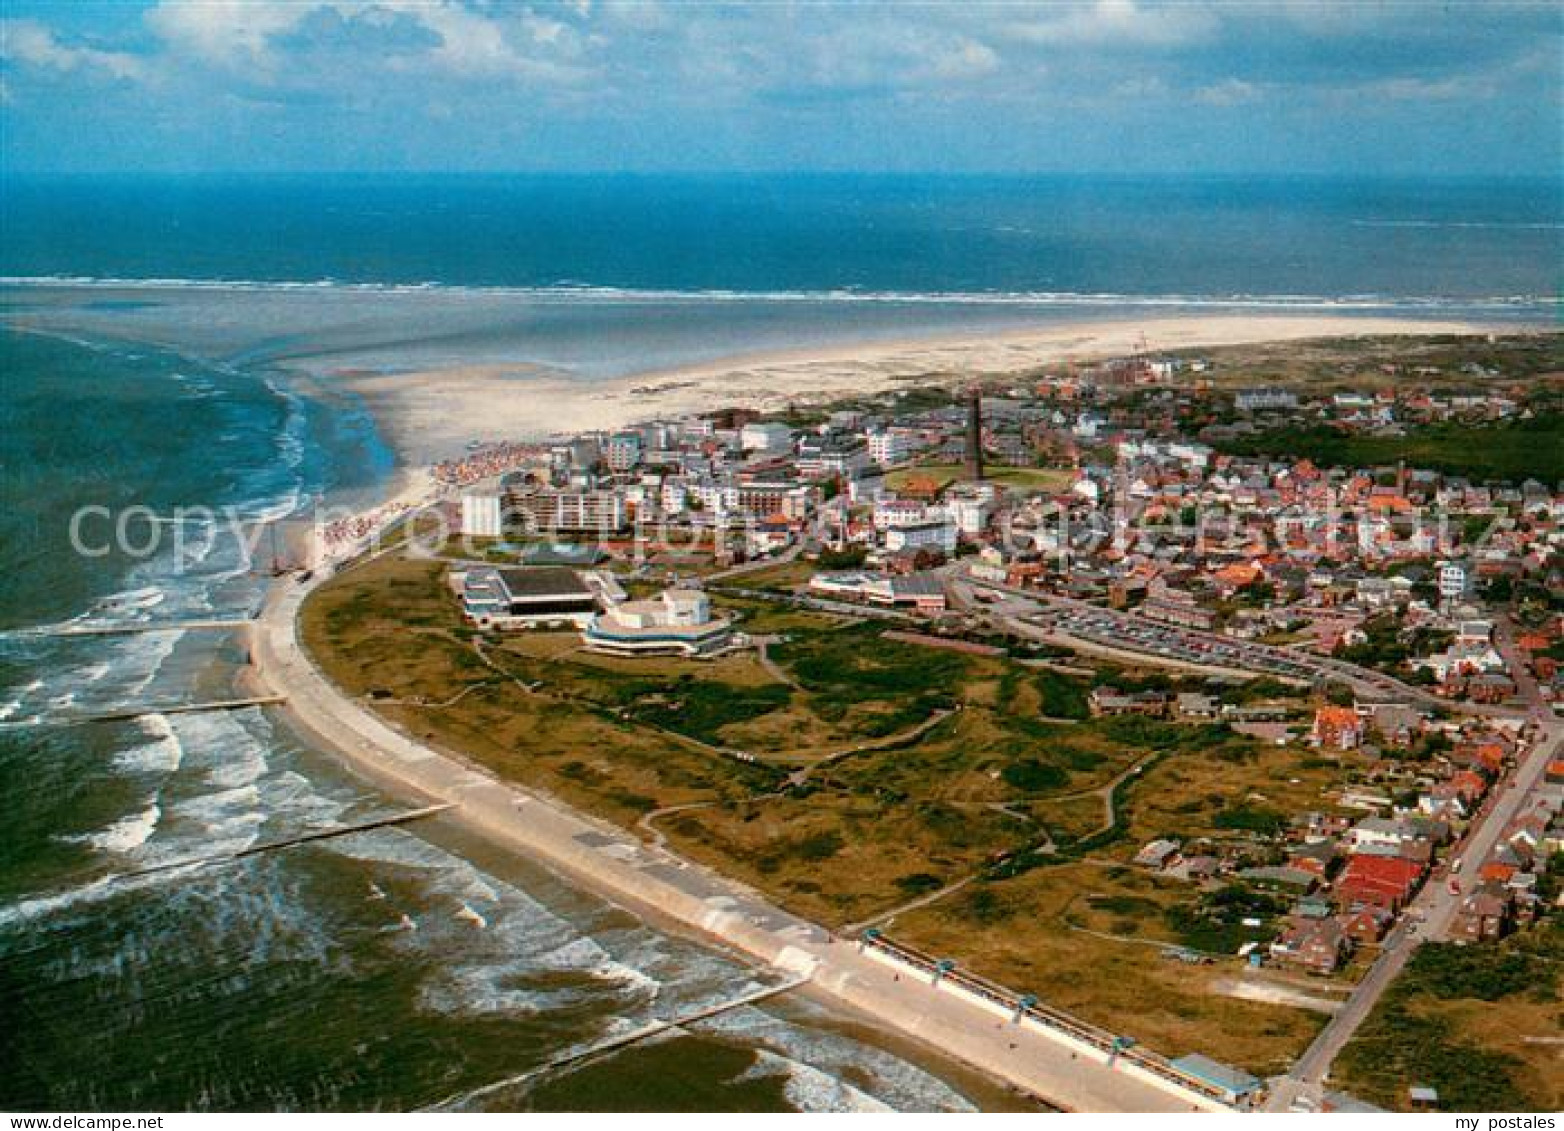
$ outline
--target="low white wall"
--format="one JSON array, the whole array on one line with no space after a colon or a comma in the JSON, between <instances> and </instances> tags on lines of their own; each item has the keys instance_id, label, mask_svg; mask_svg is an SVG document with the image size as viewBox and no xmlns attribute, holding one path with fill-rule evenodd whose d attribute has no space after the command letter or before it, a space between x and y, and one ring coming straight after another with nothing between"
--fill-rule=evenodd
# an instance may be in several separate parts
<instances>
[{"instance_id":1,"label":"low white wall","mask_svg":"<svg viewBox=\"0 0 1564 1131\"><path fill-rule=\"evenodd\" d=\"M1031 1013L1023 1012L1018 1024L1038 1032L1080 1056L1088 1057L1117 1071L1125 1073L1207 1111L1230 1112L1235 1108L1203 1093L1183 1086L1139 1064L1133 1056L1107 1054L1097 1046L1077 1038ZM970 990L947 977L936 978L928 972L876 946L867 945L862 948L865 955L900 972L910 973L938 991L956 997L993 1015L1014 1021L1017 1011Z\"/></svg>"}]
</instances>

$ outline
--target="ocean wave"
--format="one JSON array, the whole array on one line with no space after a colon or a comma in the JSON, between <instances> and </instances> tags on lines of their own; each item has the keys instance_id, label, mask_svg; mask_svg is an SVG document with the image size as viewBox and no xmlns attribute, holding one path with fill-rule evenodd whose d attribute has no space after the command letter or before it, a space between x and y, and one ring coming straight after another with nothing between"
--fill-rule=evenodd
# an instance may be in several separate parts
<instances>
[{"instance_id":1,"label":"ocean wave","mask_svg":"<svg viewBox=\"0 0 1564 1131\"><path fill-rule=\"evenodd\" d=\"M106 705L111 709L146 700L148 691L164 672L165 666L175 650L183 633L160 633L125 636L117 638L104 638L107 659L115 668L118 692L118 700Z\"/></svg>"},{"instance_id":2,"label":"ocean wave","mask_svg":"<svg viewBox=\"0 0 1564 1131\"><path fill-rule=\"evenodd\" d=\"M22 720L16 720L15 716L23 707L31 696L45 686L43 680L35 678L19 688L8 689L16 696L0 704L0 722L6 722L13 726L32 724L41 721L40 715L34 714Z\"/></svg>"},{"instance_id":3,"label":"ocean wave","mask_svg":"<svg viewBox=\"0 0 1564 1131\"><path fill-rule=\"evenodd\" d=\"M1350 221L1353 226L1383 228L1436 229L1510 230L1531 231L1555 231L1564 230L1564 223L1549 221L1464 221L1411 218L1395 219L1363 218Z\"/></svg>"},{"instance_id":4,"label":"ocean wave","mask_svg":"<svg viewBox=\"0 0 1564 1131\"><path fill-rule=\"evenodd\" d=\"M755 1048L755 1063L738 1079L742 1080L765 1079L780 1075L784 1077L784 1094L791 1105L800 1112L812 1114L827 1113L839 1114L890 1113L896 1110L893 1106L831 1074L806 1063L782 1056L763 1048Z\"/></svg>"},{"instance_id":5,"label":"ocean wave","mask_svg":"<svg viewBox=\"0 0 1564 1131\"><path fill-rule=\"evenodd\" d=\"M622 1021L629 1012L644 1012L667 988L657 972L641 966L639 949L631 945L629 954L617 954L606 944L619 941L612 930L604 940L592 936L590 924L578 923L557 914L524 891L474 867L470 863L403 830L383 830L330 843L331 850L352 859L414 870L419 874L417 906L406 906L406 898L387 897L384 881L373 886L368 898L387 903L388 926L396 922L398 913L408 914L418 929L393 931L398 946L441 954L444 960L420 989L420 1004L432 1013L533 1016L560 1010L610 1011ZM711 981L697 987L702 994L711 992Z\"/></svg>"},{"instance_id":6,"label":"ocean wave","mask_svg":"<svg viewBox=\"0 0 1564 1131\"><path fill-rule=\"evenodd\" d=\"M437 293L492 295L542 302L669 303L753 302L822 304L845 303L908 305L1190 308L1194 309L1359 310L1551 310L1564 304L1564 295L1531 294L1462 296L1361 293L1330 295L1282 293L1148 293L1027 290L923 291L847 288L796 289L644 288L569 283L537 286L478 285L429 281L416 283L364 282L324 279L307 281L226 279L59 276L0 276L0 287L287 292L340 291L350 293L411 295Z\"/></svg>"},{"instance_id":7,"label":"ocean wave","mask_svg":"<svg viewBox=\"0 0 1564 1131\"><path fill-rule=\"evenodd\" d=\"M284 421L275 438L276 447L283 464L290 471L296 471L303 463L306 451L306 435L307 418L303 397L289 385L268 376L263 378L263 382L271 393L283 401L285 414Z\"/></svg>"},{"instance_id":8,"label":"ocean wave","mask_svg":"<svg viewBox=\"0 0 1564 1131\"><path fill-rule=\"evenodd\" d=\"M234 833L254 829L267 820L267 814L259 810L260 792L254 785L243 785L181 800L173 808L177 816L198 823L210 839L205 842L211 846L212 853L241 850L254 842L254 836L233 837Z\"/></svg>"},{"instance_id":9,"label":"ocean wave","mask_svg":"<svg viewBox=\"0 0 1564 1131\"><path fill-rule=\"evenodd\" d=\"M649 1001L658 997L663 989L663 983L647 971L614 957L599 941L586 934L537 958L538 967L545 970L562 970L583 972L599 981L613 983Z\"/></svg>"},{"instance_id":10,"label":"ocean wave","mask_svg":"<svg viewBox=\"0 0 1564 1131\"><path fill-rule=\"evenodd\" d=\"M59 912L82 903L95 902L117 891L121 880L120 876L112 874L64 891L31 896L0 907L0 929L8 928Z\"/></svg>"},{"instance_id":11,"label":"ocean wave","mask_svg":"<svg viewBox=\"0 0 1564 1131\"><path fill-rule=\"evenodd\" d=\"M153 741L119 750L114 757L114 766L127 772L169 774L179 769L184 755L184 748L166 716L158 713L139 717L136 721L138 727Z\"/></svg>"},{"instance_id":12,"label":"ocean wave","mask_svg":"<svg viewBox=\"0 0 1564 1131\"><path fill-rule=\"evenodd\" d=\"M144 844L150 839L157 827L161 816L161 809L154 799L141 810L121 818L98 832L70 836L67 839L87 844L100 851L118 855L127 855Z\"/></svg>"},{"instance_id":13,"label":"ocean wave","mask_svg":"<svg viewBox=\"0 0 1564 1131\"><path fill-rule=\"evenodd\" d=\"M975 1106L951 1086L918 1066L890 1052L803 1021L784 1020L753 1004L701 1022L702 1029L717 1032L774 1054L779 1060L766 1062L789 1071L788 1099L805 1111L858 1110L851 1105L866 1102L899 1111L976 1111ZM789 1003L789 1010L826 1017L823 1011L805 998ZM858 1082L851 1088L840 1082L849 1076Z\"/></svg>"}]
</instances>

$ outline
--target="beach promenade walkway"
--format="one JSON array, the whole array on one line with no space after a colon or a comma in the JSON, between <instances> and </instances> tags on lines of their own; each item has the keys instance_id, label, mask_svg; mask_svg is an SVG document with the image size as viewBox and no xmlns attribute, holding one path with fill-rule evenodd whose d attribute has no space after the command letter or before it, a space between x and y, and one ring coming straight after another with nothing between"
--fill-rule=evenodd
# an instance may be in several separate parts
<instances>
[{"instance_id":1,"label":"beach promenade walkway","mask_svg":"<svg viewBox=\"0 0 1564 1131\"><path fill-rule=\"evenodd\" d=\"M712 939L809 984L812 990L869 1016L879 1026L901 1032L1062 1108L1089 1111L1180 1111L1205 1106L1189 1094L1140 1078L1033 1027L1013 1024L940 987L894 969L820 927L777 908L754 891L617 828L499 779L478 767L422 744L338 691L304 654L295 630L299 607L318 578L276 584L251 635L259 681L288 700L285 709L299 725L369 778L428 800L456 805L446 816L496 843L547 864L589 890L649 917Z\"/></svg>"}]
</instances>

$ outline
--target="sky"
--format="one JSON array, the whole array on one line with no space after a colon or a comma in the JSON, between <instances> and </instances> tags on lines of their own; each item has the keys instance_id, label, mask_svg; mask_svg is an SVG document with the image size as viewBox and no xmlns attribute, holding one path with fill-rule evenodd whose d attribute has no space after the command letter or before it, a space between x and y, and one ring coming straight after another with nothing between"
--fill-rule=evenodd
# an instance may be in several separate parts
<instances>
[{"instance_id":1,"label":"sky","mask_svg":"<svg viewBox=\"0 0 1564 1131\"><path fill-rule=\"evenodd\" d=\"M1554 3L1268 0L1092 0L1080 3L848 3L589 0L536 4L503 0L2 0L0 26L0 167L9 172L792 171L1559 175L1564 159L1564 5Z\"/></svg>"}]
</instances>

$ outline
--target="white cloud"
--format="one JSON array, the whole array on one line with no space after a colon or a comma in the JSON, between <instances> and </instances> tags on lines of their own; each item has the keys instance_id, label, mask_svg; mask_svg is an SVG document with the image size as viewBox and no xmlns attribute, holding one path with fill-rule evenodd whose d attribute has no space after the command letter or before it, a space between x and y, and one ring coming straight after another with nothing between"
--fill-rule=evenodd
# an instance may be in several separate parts
<instances>
[{"instance_id":1,"label":"white cloud","mask_svg":"<svg viewBox=\"0 0 1564 1131\"><path fill-rule=\"evenodd\" d=\"M162 0L144 16L148 26L174 50L216 66L267 65L273 63L270 40L297 27L311 12L330 5L285 2L281 0Z\"/></svg>"},{"instance_id":2,"label":"white cloud","mask_svg":"<svg viewBox=\"0 0 1564 1131\"><path fill-rule=\"evenodd\" d=\"M393 0L385 6L409 14L440 38L441 44L432 54L436 64L454 73L476 75L500 75L518 70L524 61L513 48L498 22L456 3L427 3L422 0Z\"/></svg>"},{"instance_id":3,"label":"white cloud","mask_svg":"<svg viewBox=\"0 0 1564 1131\"><path fill-rule=\"evenodd\" d=\"M1160 76L1152 74L1137 74L1116 83L1111 89L1113 97L1133 100L1162 99L1168 97L1170 89L1166 81Z\"/></svg>"},{"instance_id":4,"label":"white cloud","mask_svg":"<svg viewBox=\"0 0 1564 1131\"><path fill-rule=\"evenodd\" d=\"M1371 93L1398 101L1439 101L1485 99L1493 97L1497 92L1494 82L1485 76L1458 75L1440 79L1425 79L1413 77L1394 78L1371 84L1368 89Z\"/></svg>"},{"instance_id":5,"label":"white cloud","mask_svg":"<svg viewBox=\"0 0 1564 1131\"><path fill-rule=\"evenodd\" d=\"M0 19L0 58L37 69L59 73L94 72L119 80L138 79L146 73L145 61L132 54L102 50L88 46L67 44L60 41L47 26L29 19Z\"/></svg>"},{"instance_id":6,"label":"white cloud","mask_svg":"<svg viewBox=\"0 0 1564 1131\"><path fill-rule=\"evenodd\" d=\"M1044 20L1012 24L1008 31L1017 39L1035 44L1069 46L1111 46L1172 47L1206 40L1216 29L1218 20L1209 9L1191 4L1164 6L1143 6L1134 0L1099 0L1087 6L1075 5L1063 9L1065 14Z\"/></svg>"},{"instance_id":7,"label":"white cloud","mask_svg":"<svg viewBox=\"0 0 1564 1131\"><path fill-rule=\"evenodd\" d=\"M948 49L936 53L929 64L929 73L938 80L959 81L983 77L998 70L1000 63L999 56L988 46L975 40L963 38Z\"/></svg>"},{"instance_id":8,"label":"white cloud","mask_svg":"<svg viewBox=\"0 0 1564 1131\"><path fill-rule=\"evenodd\" d=\"M148 25L174 50L216 67L247 70L251 79L264 78L284 64L276 41L305 27L310 16L330 11L346 19L362 16L402 16L431 33L436 45L415 56L398 58L392 68L400 72L419 70L467 78L519 78L569 84L582 78L582 69L554 58L579 53L579 38L569 25L519 9L507 25L504 7L494 16L455 0L162 0L146 17ZM527 43L528 51L517 50L516 41ZM365 58L365 65L376 65L374 58Z\"/></svg>"},{"instance_id":9,"label":"white cloud","mask_svg":"<svg viewBox=\"0 0 1564 1131\"><path fill-rule=\"evenodd\" d=\"M1238 106L1256 101L1261 97L1261 87L1255 84L1235 78L1228 78L1219 82L1202 87L1196 90L1193 95L1195 101L1211 106L1222 107Z\"/></svg>"}]
</instances>

